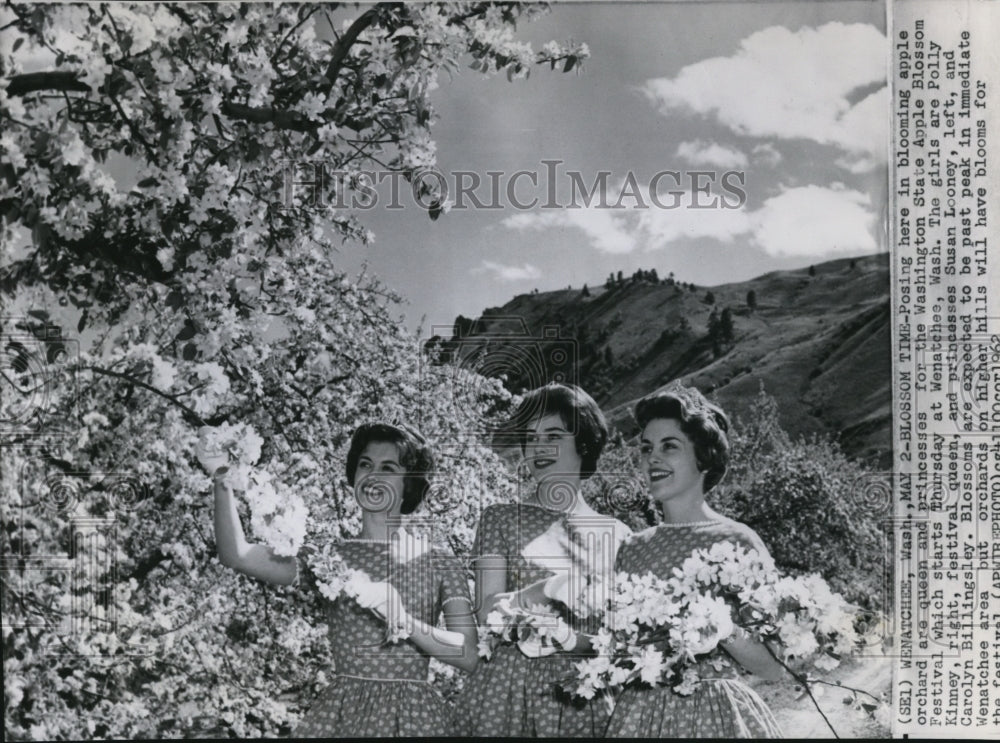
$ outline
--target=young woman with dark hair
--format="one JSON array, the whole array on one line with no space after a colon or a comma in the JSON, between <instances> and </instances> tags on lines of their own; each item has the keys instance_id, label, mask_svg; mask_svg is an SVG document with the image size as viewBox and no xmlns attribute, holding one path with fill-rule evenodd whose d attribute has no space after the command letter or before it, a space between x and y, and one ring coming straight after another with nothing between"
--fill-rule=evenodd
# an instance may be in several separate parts
<instances>
[{"instance_id":1,"label":"young woman with dark hair","mask_svg":"<svg viewBox=\"0 0 1000 743\"><path fill-rule=\"evenodd\" d=\"M580 484L593 474L608 434L605 418L594 400L578 387L551 383L526 395L514 416L515 439L537 486L521 503L491 505L481 515L473 551L477 614L482 624L500 599L509 599L512 605L528 611L533 606L566 616L567 584L602 561L608 571L614 566L614 551L629 532L624 524L594 511L581 496ZM531 737L601 737L609 715L603 701L573 702L557 693L558 682L574 672L574 661L589 648L584 635L578 635L577 645L563 649L502 645L472 673L456 706L456 734L470 736ZM581 554L568 539L588 538L599 554L571 564ZM575 630L588 630L577 622Z\"/></svg>"},{"instance_id":2,"label":"young woman with dark hair","mask_svg":"<svg viewBox=\"0 0 1000 743\"><path fill-rule=\"evenodd\" d=\"M764 554L768 552L755 531L718 513L707 504L705 494L721 481L729 460L729 420L723 411L692 388L679 387L642 398L634 411L640 427L640 469L663 516L663 523L635 534L618 552L615 570L642 575L649 572L668 580L694 549L710 548L716 542L729 541ZM677 695L669 686L647 688L627 687L618 700L606 733L607 737L697 738L710 737L780 737L780 731L769 709L756 693L737 679L734 667L716 671L704 662L699 670L704 683L690 696ZM744 668L769 680L780 678L782 669L761 644L739 635L721 643L725 651Z\"/></svg>"},{"instance_id":3,"label":"young woman with dark hair","mask_svg":"<svg viewBox=\"0 0 1000 743\"><path fill-rule=\"evenodd\" d=\"M353 435L346 463L346 477L362 510L362 528L357 537L344 540L336 548L347 567L365 572L372 579L354 599L342 594L333 601L324 600L335 664L335 680L315 701L294 733L299 737L426 736L448 734L452 713L442 698L427 682L430 656L470 672L477 664L475 623L464 568L454 556L435 547L401 564L391 547L406 535L400 531L400 515L415 512L428 490L434 459L422 435L407 427L375 423L360 426ZM230 568L272 584L287 585L295 581L300 571L297 558L277 556L269 546L247 542L238 516L233 492L225 482L226 466L216 468L210 461L204 462L213 475L215 495L215 533L220 561ZM404 628L409 636L395 643L386 644L388 625ZM447 631L433 626L443 611Z\"/></svg>"}]
</instances>

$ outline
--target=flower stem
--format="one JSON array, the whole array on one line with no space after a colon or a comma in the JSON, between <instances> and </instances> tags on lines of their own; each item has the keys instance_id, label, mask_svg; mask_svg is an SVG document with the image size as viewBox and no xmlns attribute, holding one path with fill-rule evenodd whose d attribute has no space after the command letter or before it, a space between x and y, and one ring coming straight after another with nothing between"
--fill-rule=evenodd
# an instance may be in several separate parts
<instances>
[{"instance_id":1,"label":"flower stem","mask_svg":"<svg viewBox=\"0 0 1000 743\"><path fill-rule=\"evenodd\" d=\"M881 703L883 700L871 693L865 690L845 685L840 682L832 682L821 679L814 679L814 683L821 683L832 687L839 688L866 695L875 701Z\"/></svg>"},{"instance_id":2,"label":"flower stem","mask_svg":"<svg viewBox=\"0 0 1000 743\"><path fill-rule=\"evenodd\" d=\"M762 643L765 648L772 657L776 661L797 681L802 684L803 688L831 732L836 739L840 739L840 737L826 715L821 708L811 690L809 679L804 675L796 672L777 656L767 643Z\"/></svg>"}]
</instances>

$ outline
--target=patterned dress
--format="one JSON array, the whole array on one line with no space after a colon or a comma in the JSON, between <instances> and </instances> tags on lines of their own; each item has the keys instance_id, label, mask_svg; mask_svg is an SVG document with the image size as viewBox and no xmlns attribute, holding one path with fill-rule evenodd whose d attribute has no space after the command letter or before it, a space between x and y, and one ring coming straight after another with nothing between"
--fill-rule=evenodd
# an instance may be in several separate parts
<instances>
[{"instance_id":1,"label":"patterned dress","mask_svg":"<svg viewBox=\"0 0 1000 743\"><path fill-rule=\"evenodd\" d=\"M699 671L703 681L699 689L690 696L679 695L667 687L627 687L618 699L606 733L606 737L681 738L744 738L781 737L781 732L771 712L757 694L738 679L735 667L715 672L707 662L702 662ZM680 565L695 549L708 548L716 542L725 540L766 553L766 549L757 534L748 527L731 519L674 525L664 524L639 532L618 551L616 570L640 574L650 572L662 579L671 577L673 568Z\"/></svg>"},{"instance_id":2,"label":"patterned dress","mask_svg":"<svg viewBox=\"0 0 1000 743\"><path fill-rule=\"evenodd\" d=\"M336 674L330 686L318 696L293 734L297 737L416 737L448 734L452 712L442 697L427 683L429 659L409 640L386 645L386 624L369 610L361 608L353 599L343 596L325 604ZM391 561L388 544L382 541L348 540L341 545L341 555L350 567L363 570L375 581L388 581L398 590L408 614L434 627L444 605L452 601L462 601L471 604L465 570L460 561L452 555L436 548L401 566Z\"/></svg>"},{"instance_id":3,"label":"patterned dress","mask_svg":"<svg viewBox=\"0 0 1000 743\"><path fill-rule=\"evenodd\" d=\"M456 705L454 734L465 736L526 737L599 737L603 735L609 711L601 700L574 700L557 692L557 682L575 673L574 663L580 659L569 653L558 653L536 658L526 657L515 644L498 646L489 661L481 661L466 683L465 688ZM519 590L555 573L524 554L560 520L564 515L537 506L522 504L497 504L484 510L477 533L473 553L475 557L498 556L506 559L506 591ZM577 625L573 629L582 630L588 629Z\"/></svg>"}]
</instances>

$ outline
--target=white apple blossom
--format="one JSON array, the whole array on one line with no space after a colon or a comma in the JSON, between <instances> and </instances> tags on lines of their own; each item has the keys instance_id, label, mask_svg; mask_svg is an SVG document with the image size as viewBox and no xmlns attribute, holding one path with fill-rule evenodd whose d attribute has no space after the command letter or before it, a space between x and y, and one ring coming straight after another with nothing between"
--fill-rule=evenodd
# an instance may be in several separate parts
<instances>
[{"instance_id":1,"label":"white apple blossom","mask_svg":"<svg viewBox=\"0 0 1000 743\"><path fill-rule=\"evenodd\" d=\"M345 28L367 17L367 36L380 41L375 63L361 42L349 49L343 67L326 80L332 49L302 5L120 4L103 5L12 5L5 85L0 87L0 143L17 187L3 187L5 241L16 233L30 260L14 260L8 308L20 308L17 330L68 350L51 362L42 354L44 385L22 439L43 446L52 459L29 458L19 445L0 449L2 471L23 473L16 481L1 477L0 520L25 525L21 542L37 554L64 555L74 514L114 526L115 543L81 553L93 575L77 601L67 602L62 572L31 584L31 596L74 627L97 627L112 611L95 600L103 586L114 605L117 633L82 629L71 660L54 632L11 617L27 630L2 628L18 655L5 659L5 679L21 679L25 705L8 710L7 731L14 737L74 738L277 736L287 730L331 662L318 593L296 587L267 591L219 566L210 537L210 488L196 455L199 428L211 422L218 453L249 509L248 538L286 554L358 531L361 515L343 476L346 445L356 421L400 415L416 420L435 448L487 427L489 410L504 411L512 401L499 383L485 380L456 392L453 369L426 364L420 340L398 325L399 299L373 279L343 274L335 252L343 240L373 241L357 214L324 214L281 201L282 163L302 159L317 142L330 167L434 167L432 96L441 70L455 71L470 54L492 70L529 60L512 35L471 29L487 7L472 3L385 6L375 18L360 8ZM471 545L480 502L512 499L517 484L491 449L477 440L458 455L442 459L431 512L450 515L450 546L463 555ZM75 511L26 507L51 501L51 484L65 473L114 473L120 487L83 477ZM11 95L27 59L41 60L51 89ZM194 699L215 729L178 728L175 711ZM511 27L534 12L517 6L484 22ZM66 680L70 666L101 683L91 695ZM496 41L495 48L478 46L477 33ZM67 471L50 471L42 461L55 461ZM300 323L299 307L316 313Z\"/></svg>"},{"instance_id":2,"label":"white apple blossom","mask_svg":"<svg viewBox=\"0 0 1000 743\"><path fill-rule=\"evenodd\" d=\"M701 664L717 673L730 665L718 647L741 627L754 638L778 641L784 661L811 665L826 671L838 666L840 657L856 649L862 640L853 629L858 610L850 606L817 575L794 577L780 575L769 556L726 540L705 549L695 550L667 581L650 574L639 575L619 572L615 577L614 597L592 644L598 656L577 664L578 675L563 686L567 692L590 699L597 690L637 682L649 685L670 684L674 692L688 696L699 689Z\"/></svg>"}]
</instances>

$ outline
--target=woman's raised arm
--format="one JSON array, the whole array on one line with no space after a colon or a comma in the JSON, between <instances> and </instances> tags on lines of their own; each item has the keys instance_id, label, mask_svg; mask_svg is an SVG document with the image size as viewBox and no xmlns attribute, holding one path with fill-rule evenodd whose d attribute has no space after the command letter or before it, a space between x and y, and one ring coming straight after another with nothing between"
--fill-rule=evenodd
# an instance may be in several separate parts
<instances>
[{"instance_id":1,"label":"woman's raised arm","mask_svg":"<svg viewBox=\"0 0 1000 743\"><path fill-rule=\"evenodd\" d=\"M252 577L277 585L288 585L294 582L297 576L297 559L293 556L279 556L268 546L261 544L252 544L247 541L238 514L233 491L225 481L226 467L220 467L213 476L214 502L214 531L220 562L225 566Z\"/></svg>"}]
</instances>

